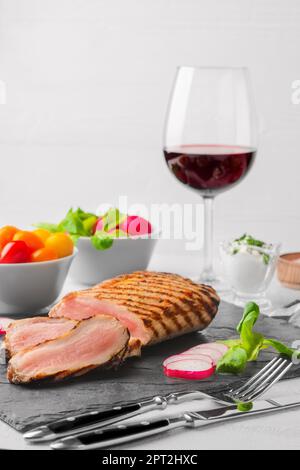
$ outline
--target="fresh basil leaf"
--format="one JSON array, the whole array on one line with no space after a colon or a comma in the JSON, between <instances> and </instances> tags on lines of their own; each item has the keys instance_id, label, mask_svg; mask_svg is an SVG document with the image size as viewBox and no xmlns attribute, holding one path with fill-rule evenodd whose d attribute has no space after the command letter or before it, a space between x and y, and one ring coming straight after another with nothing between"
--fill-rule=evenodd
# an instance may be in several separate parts
<instances>
[{"instance_id":1,"label":"fresh basil leaf","mask_svg":"<svg viewBox=\"0 0 300 470\"><path fill-rule=\"evenodd\" d=\"M44 222L40 222L42 223L33 224L34 227L43 229L47 230L52 233L55 233L60 231L58 225L56 224Z\"/></svg>"},{"instance_id":2,"label":"fresh basil leaf","mask_svg":"<svg viewBox=\"0 0 300 470\"><path fill-rule=\"evenodd\" d=\"M220 361L218 363L216 369L218 373L222 373L237 374L242 372L245 369L248 359L247 351L240 346L235 346L227 351Z\"/></svg>"},{"instance_id":3,"label":"fresh basil leaf","mask_svg":"<svg viewBox=\"0 0 300 470\"><path fill-rule=\"evenodd\" d=\"M98 250L105 250L111 247L113 243L113 239L110 234L109 234L104 231L97 231L91 238L92 245Z\"/></svg>"}]
</instances>

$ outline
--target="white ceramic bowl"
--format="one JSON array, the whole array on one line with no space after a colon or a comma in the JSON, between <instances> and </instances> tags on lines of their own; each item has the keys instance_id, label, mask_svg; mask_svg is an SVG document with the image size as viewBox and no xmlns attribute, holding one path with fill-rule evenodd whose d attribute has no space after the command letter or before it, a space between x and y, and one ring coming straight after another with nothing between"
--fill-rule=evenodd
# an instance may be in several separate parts
<instances>
[{"instance_id":1,"label":"white ceramic bowl","mask_svg":"<svg viewBox=\"0 0 300 470\"><path fill-rule=\"evenodd\" d=\"M57 298L61 291L68 273L70 266L77 253L75 248L73 254L69 256L55 260L42 262L9 264L0 264L0 313L10 315L24 313L35 313L43 308L52 304Z\"/></svg>"},{"instance_id":2,"label":"white ceramic bowl","mask_svg":"<svg viewBox=\"0 0 300 470\"><path fill-rule=\"evenodd\" d=\"M77 243L78 254L70 270L70 277L77 283L88 285L94 285L102 281L124 273L129 273L138 270L145 270L148 265L157 239L147 237L136 237L115 239L112 246L109 249L101 251L95 249L91 243L90 237L80 237Z\"/></svg>"}]
</instances>

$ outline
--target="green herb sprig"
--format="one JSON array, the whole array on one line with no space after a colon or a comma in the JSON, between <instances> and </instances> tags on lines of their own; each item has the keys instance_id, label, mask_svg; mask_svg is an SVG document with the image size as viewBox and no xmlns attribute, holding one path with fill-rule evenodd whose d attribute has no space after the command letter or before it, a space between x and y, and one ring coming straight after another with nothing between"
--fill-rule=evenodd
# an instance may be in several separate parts
<instances>
[{"instance_id":1,"label":"green herb sprig","mask_svg":"<svg viewBox=\"0 0 300 470\"><path fill-rule=\"evenodd\" d=\"M271 347L279 353L284 355L291 359L295 356L300 359L300 352L287 346L280 342L274 339L270 339L265 337L260 333L254 331L254 327L259 317L260 313L258 305L254 302L250 302L246 306L241 320L237 327L237 331L239 335L238 339L223 341L222 343L230 347L221 360L217 363L217 373L224 373L239 374L245 369L248 362L255 361L258 357L261 351Z\"/></svg>"}]
</instances>

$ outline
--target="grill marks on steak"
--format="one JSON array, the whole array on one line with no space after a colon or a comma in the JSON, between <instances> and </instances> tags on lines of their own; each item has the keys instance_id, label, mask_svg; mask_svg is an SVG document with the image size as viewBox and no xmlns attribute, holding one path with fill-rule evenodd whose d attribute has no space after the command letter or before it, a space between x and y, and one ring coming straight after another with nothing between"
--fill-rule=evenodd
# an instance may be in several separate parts
<instances>
[{"instance_id":1,"label":"grill marks on steak","mask_svg":"<svg viewBox=\"0 0 300 470\"><path fill-rule=\"evenodd\" d=\"M58 338L58 337L62 336L72 330L79 323L75 321L63 318L35 317L16 321L15 321L10 324L7 330L4 342L4 347L6 351L6 357L9 358L20 351L31 348L46 341Z\"/></svg>"},{"instance_id":2,"label":"grill marks on steak","mask_svg":"<svg viewBox=\"0 0 300 470\"><path fill-rule=\"evenodd\" d=\"M131 336L130 344L131 354L140 354L140 345L152 344L191 331L202 329L208 326L216 314L220 300L213 288L195 283L178 275L152 272L136 272L131 274L122 275L86 290L69 294L51 310L50 316L72 318L77 320L102 313L108 314L117 318L129 329Z\"/></svg>"},{"instance_id":3,"label":"grill marks on steak","mask_svg":"<svg viewBox=\"0 0 300 470\"><path fill-rule=\"evenodd\" d=\"M50 377L60 379L67 376L75 375L79 375L97 367L103 366L108 367L121 362L127 347L129 336L128 330L118 321L110 316L101 315L79 322L70 332L59 338L48 341L33 348L16 353L10 360L7 375L10 382L17 383L25 383Z\"/></svg>"}]
</instances>

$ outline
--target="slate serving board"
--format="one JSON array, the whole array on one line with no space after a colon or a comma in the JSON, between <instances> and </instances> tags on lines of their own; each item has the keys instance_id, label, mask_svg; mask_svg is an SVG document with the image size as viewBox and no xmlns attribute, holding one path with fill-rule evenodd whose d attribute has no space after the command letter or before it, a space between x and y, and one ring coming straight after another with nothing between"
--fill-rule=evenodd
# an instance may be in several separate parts
<instances>
[{"instance_id":1,"label":"slate serving board","mask_svg":"<svg viewBox=\"0 0 300 470\"><path fill-rule=\"evenodd\" d=\"M141 358L130 358L118 371L105 371L97 370L85 376L69 379L62 382L37 384L22 386L9 384L6 378L6 366L3 353L1 358L0 371L0 418L17 430L22 432L30 428L62 417L69 413L89 411L97 408L103 410L108 408L114 403L135 400L160 394L166 394L170 392L197 388L205 392L224 389L229 383L242 379L232 376L216 376L200 382L167 379L162 372L162 360L170 355L177 353L202 342L232 338L236 336L235 328L242 315L242 309L222 302L218 314L212 325L203 333L195 333L187 335L144 349L143 353ZM290 344L300 336L300 330L290 325L286 321L266 318L260 318L257 328L264 334ZM268 350L262 354L258 363L250 364L244 376L250 376L275 354ZM293 367L287 378L300 377L300 367Z\"/></svg>"}]
</instances>

